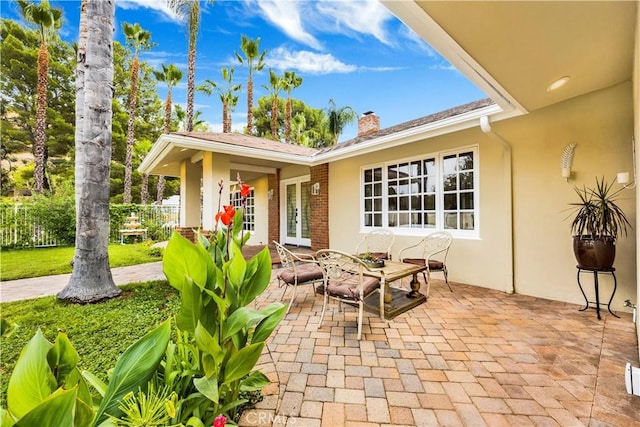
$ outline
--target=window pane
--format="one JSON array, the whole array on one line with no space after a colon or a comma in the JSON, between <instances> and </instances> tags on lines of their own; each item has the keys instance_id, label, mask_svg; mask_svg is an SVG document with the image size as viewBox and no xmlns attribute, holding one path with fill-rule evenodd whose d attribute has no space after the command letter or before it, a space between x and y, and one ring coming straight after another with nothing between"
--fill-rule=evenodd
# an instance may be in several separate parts
<instances>
[{"instance_id":1,"label":"window pane","mask_svg":"<svg viewBox=\"0 0 640 427\"><path fill-rule=\"evenodd\" d=\"M382 225L382 214L377 214L379 213L375 214L374 215L374 226L379 227L383 226Z\"/></svg>"},{"instance_id":2,"label":"window pane","mask_svg":"<svg viewBox=\"0 0 640 427\"><path fill-rule=\"evenodd\" d=\"M410 176L412 177L416 177L421 175L421 162L411 162L410 167Z\"/></svg>"},{"instance_id":3,"label":"window pane","mask_svg":"<svg viewBox=\"0 0 640 427\"><path fill-rule=\"evenodd\" d=\"M471 212L463 212L465 213L461 213L461 219L462 223L461 225L461 229L468 230L472 230L475 228L474 225L474 214Z\"/></svg>"},{"instance_id":4,"label":"window pane","mask_svg":"<svg viewBox=\"0 0 640 427\"><path fill-rule=\"evenodd\" d=\"M398 192L398 194L408 194L409 192L409 181L406 179L404 179L399 181Z\"/></svg>"},{"instance_id":5,"label":"window pane","mask_svg":"<svg viewBox=\"0 0 640 427\"><path fill-rule=\"evenodd\" d=\"M392 197L388 198L388 209L389 211L393 211L397 210L397 198L395 197Z\"/></svg>"},{"instance_id":6,"label":"window pane","mask_svg":"<svg viewBox=\"0 0 640 427\"><path fill-rule=\"evenodd\" d=\"M408 163L403 163L399 165L398 166L398 177L401 178L408 178L409 176L409 167Z\"/></svg>"},{"instance_id":7,"label":"window pane","mask_svg":"<svg viewBox=\"0 0 640 427\"><path fill-rule=\"evenodd\" d=\"M411 210L414 211L419 211L422 209L421 202L421 198L417 196L412 196L411 199Z\"/></svg>"},{"instance_id":8,"label":"window pane","mask_svg":"<svg viewBox=\"0 0 640 427\"><path fill-rule=\"evenodd\" d=\"M364 208L365 212L371 212L372 208L372 200L370 199L365 199L364 202Z\"/></svg>"},{"instance_id":9,"label":"window pane","mask_svg":"<svg viewBox=\"0 0 640 427\"><path fill-rule=\"evenodd\" d=\"M381 198L377 198L373 200L374 204L374 211L379 212L383 211L382 210L382 200Z\"/></svg>"},{"instance_id":10,"label":"window pane","mask_svg":"<svg viewBox=\"0 0 640 427\"><path fill-rule=\"evenodd\" d=\"M382 194L382 184L378 183L374 184L374 196L377 197L381 196Z\"/></svg>"},{"instance_id":11,"label":"window pane","mask_svg":"<svg viewBox=\"0 0 640 427\"><path fill-rule=\"evenodd\" d=\"M405 212L401 212L398 217L399 220L398 225L400 227L405 227L409 226L409 214Z\"/></svg>"},{"instance_id":12,"label":"window pane","mask_svg":"<svg viewBox=\"0 0 640 427\"><path fill-rule=\"evenodd\" d=\"M453 193L455 194L445 194L444 197L444 209L447 210L456 210L458 209L457 204L457 194Z\"/></svg>"},{"instance_id":13,"label":"window pane","mask_svg":"<svg viewBox=\"0 0 640 427\"><path fill-rule=\"evenodd\" d=\"M365 185L365 197L371 197L372 195L372 186L370 185Z\"/></svg>"},{"instance_id":14,"label":"window pane","mask_svg":"<svg viewBox=\"0 0 640 427\"><path fill-rule=\"evenodd\" d=\"M365 170L364 173L364 181L365 183L369 183L372 182L373 178L373 174L372 170Z\"/></svg>"},{"instance_id":15,"label":"window pane","mask_svg":"<svg viewBox=\"0 0 640 427\"><path fill-rule=\"evenodd\" d=\"M457 190L457 174L448 174L444 176L443 186L443 190L446 191L452 191Z\"/></svg>"},{"instance_id":16,"label":"window pane","mask_svg":"<svg viewBox=\"0 0 640 427\"><path fill-rule=\"evenodd\" d=\"M387 171L388 169L387 175L388 173L388 179L390 180L399 178L398 177L397 165L390 165L392 166L388 166Z\"/></svg>"},{"instance_id":17,"label":"window pane","mask_svg":"<svg viewBox=\"0 0 640 427\"><path fill-rule=\"evenodd\" d=\"M460 193L460 209L472 209L474 208L473 204L474 200L473 199L473 193L471 192L463 192L465 193Z\"/></svg>"},{"instance_id":18,"label":"window pane","mask_svg":"<svg viewBox=\"0 0 640 427\"><path fill-rule=\"evenodd\" d=\"M428 196L424 196L424 208L427 210L435 210L435 195L426 195Z\"/></svg>"},{"instance_id":19,"label":"window pane","mask_svg":"<svg viewBox=\"0 0 640 427\"><path fill-rule=\"evenodd\" d=\"M409 210L409 197L407 196L403 196L399 198L399 203L400 201L399 208L401 210Z\"/></svg>"},{"instance_id":20,"label":"window pane","mask_svg":"<svg viewBox=\"0 0 640 427\"><path fill-rule=\"evenodd\" d=\"M423 224L422 222L422 218L424 216L420 213L412 213L411 216L411 221L412 227L417 228L421 228Z\"/></svg>"},{"instance_id":21,"label":"window pane","mask_svg":"<svg viewBox=\"0 0 640 427\"><path fill-rule=\"evenodd\" d=\"M445 156L443 160L443 171L445 174L449 174L454 173L457 171L457 156L455 155L448 155L450 156Z\"/></svg>"},{"instance_id":22,"label":"window pane","mask_svg":"<svg viewBox=\"0 0 640 427\"><path fill-rule=\"evenodd\" d=\"M428 159L424 161L424 168L425 174L430 175L431 175L435 174L436 170L435 169L435 159Z\"/></svg>"},{"instance_id":23,"label":"window pane","mask_svg":"<svg viewBox=\"0 0 640 427\"><path fill-rule=\"evenodd\" d=\"M427 213L426 216L426 225L430 228L431 228L435 227L436 221L436 214L434 213Z\"/></svg>"},{"instance_id":24,"label":"window pane","mask_svg":"<svg viewBox=\"0 0 640 427\"><path fill-rule=\"evenodd\" d=\"M397 225L397 213L390 213L388 216L388 223L389 227L396 227Z\"/></svg>"},{"instance_id":25,"label":"window pane","mask_svg":"<svg viewBox=\"0 0 640 427\"><path fill-rule=\"evenodd\" d=\"M373 172L373 177L374 181L378 181L378 182L382 180L382 168L375 168Z\"/></svg>"},{"instance_id":26,"label":"window pane","mask_svg":"<svg viewBox=\"0 0 640 427\"><path fill-rule=\"evenodd\" d=\"M458 163L459 170L468 170L473 169L473 153L471 152L467 152L459 155L459 165Z\"/></svg>"},{"instance_id":27,"label":"window pane","mask_svg":"<svg viewBox=\"0 0 640 427\"><path fill-rule=\"evenodd\" d=\"M460 174L460 189L462 190L469 189L473 189L473 172L464 172Z\"/></svg>"},{"instance_id":28,"label":"window pane","mask_svg":"<svg viewBox=\"0 0 640 427\"><path fill-rule=\"evenodd\" d=\"M436 191L436 178L434 177L428 177L424 179L425 182L424 187L424 191L426 192L430 192L432 193Z\"/></svg>"},{"instance_id":29,"label":"window pane","mask_svg":"<svg viewBox=\"0 0 640 427\"><path fill-rule=\"evenodd\" d=\"M445 220L444 228L447 229L456 229L458 228L457 223L457 213L445 213L444 216L444 222Z\"/></svg>"},{"instance_id":30,"label":"window pane","mask_svg":"<svg viewBox=\"0 0 640 427\"><path fill-rule=\"evenodd\" d=\"M410 190L411 194L417 194L422 192L421 184L422 180L420 179L412 179L411 181Z\"/></svg>"},{"instance_id":31,"label":"window pane","mask_svg":"<svg viewBox=\"0 0 640 427\"><path fill-rule=\"evenodd\" d=\"M372 226L372 215L370 214L365 214L364 218L365 226L369 227Z\"/></svg>"}]
</instances>

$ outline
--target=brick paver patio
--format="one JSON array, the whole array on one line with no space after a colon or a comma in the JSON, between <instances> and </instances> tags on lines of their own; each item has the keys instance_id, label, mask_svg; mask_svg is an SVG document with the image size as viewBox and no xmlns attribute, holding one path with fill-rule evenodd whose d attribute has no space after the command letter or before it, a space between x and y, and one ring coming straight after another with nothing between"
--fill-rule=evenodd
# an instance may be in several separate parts
<instances>
[{"instance_id":1,"label":"brick paver patio","mask_svg":"<svg viewBox=\"0 0 640 427\"><path fill-rule=\"evenodd\" d=\"M466 285L455 285L453 294L437 280L426 303L386 323L369 314L364 315L362 341L356 341L356 311L348 306L341 313L335 304L330 305L322 329L316 330L322 306L322 297L314 295L310 286L300 289L291 310L271 338L259 366L274 382L264 391L265 397L254 410L245 411L241 422L245 426L528 426L640 426L640 397L626 394L623 369L627 362L638 365L638 345L630 313L619 313L620 320L605 312L600 322L593 311L579 312L576 305L505 293ZM279 300L283 292L273 280L270 288L259 299L259 305Z\"/></svg>"}]
</instances>

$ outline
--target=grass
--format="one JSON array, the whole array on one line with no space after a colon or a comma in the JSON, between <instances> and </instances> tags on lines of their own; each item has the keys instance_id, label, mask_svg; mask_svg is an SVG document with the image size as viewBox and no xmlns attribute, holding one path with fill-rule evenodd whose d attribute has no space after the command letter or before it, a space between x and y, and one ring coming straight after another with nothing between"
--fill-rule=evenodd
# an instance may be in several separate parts
<instances>
[{"instance_id":1,"label":"grass","mask_svg":"<svg viewBox=\"0 0 640 427\"><path fill-rule=\"evenodd\" d=\"M80 355L80 369L90 371L106 381L107 370L113 367L120 354L129 346L159 323L178 312L180 301L178 293L164 281L153 281L140 284L123 286L124 293L122 297L98 304L78 305L59 302L55 297L48 297L0 304L2 318L19 326L7 337L0 337L0 347L2 351L0 362L0 406L6 407L6 392L10 375L22 349L39 328L49 341L53 342L59 330L65 332Z\"/></svg>"},{"instance_id":2,"label":"grass","mask_svg":"<svg viewBox=\"0 0 640 427\"><path fill-rule=\"evenodd\" d=\"M46 248L3 250L0 255L0 280L3 281L59 274L72 273L72 267L70 263L73 259L75 247L56 247L54 248ZM117 267L134 265L158 261L162 259L162 250L158 248L153 248L146 243L124 245L118 244L111 244L108 248L110 267Z\"/></svg>"}]
</instances>

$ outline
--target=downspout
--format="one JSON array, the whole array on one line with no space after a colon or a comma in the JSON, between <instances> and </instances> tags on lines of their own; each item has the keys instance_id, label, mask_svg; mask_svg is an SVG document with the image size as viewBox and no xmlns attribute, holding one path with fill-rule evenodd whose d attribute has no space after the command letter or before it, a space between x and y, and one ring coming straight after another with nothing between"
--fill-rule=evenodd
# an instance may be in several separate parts
<instances>
[{"instance_id":1,"label":"downspout","mask_svg":"<svg viewBox=\"0 0 640 427\"><path fill-rule=\"evenodd\" d=\"M512 157L512 148L510 143L500 135L492 130L489 120L489 116L484 116L480 118L480 127L483 132L502 145L503 149L503 165L505 188L504 192L505 206L505 210L504 214L506 223L505 226L507 233L505 240L507 251L505 262L507 269L505 277L505 292L514 293L516 292L514 281L514 256L513 241L514 237L513 228L513 208Z\"/></svg>"}]
</instances>

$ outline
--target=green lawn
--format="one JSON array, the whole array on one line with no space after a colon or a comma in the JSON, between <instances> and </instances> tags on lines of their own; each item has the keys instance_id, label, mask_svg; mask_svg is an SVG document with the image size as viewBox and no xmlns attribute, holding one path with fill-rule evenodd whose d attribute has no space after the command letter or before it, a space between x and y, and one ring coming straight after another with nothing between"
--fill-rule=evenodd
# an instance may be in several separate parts
<instances>
[{"instance_id":1,"label":"green lawn","mask_svg":"<svg viewBox=\"0 0 640 427\"><path fill-rule=\"evenodd\" d=\"M44 248L9 250L1 250L0 255L0 278L3 281L57 274L72 273L72 267L70 263L74 256L75 247L56 247L54 248ZM123 245L117 244L108 245L110 267L117 267L161 261L162 257L162 249L156 248L151 248L149 244L143 243Z\"/></svg>"},{"instance_id":2,"label":"green lawn","mask_svg":"<svg viewBox=\"0 0 640 427\"><path fill-rule=\"evenodd\" d=\"M8 337L0 337L0 346L2 353L0 360L0 406L6 407L6 391L10 375L22 349L39 328L51 343L55 340L58 330L65 331L80 356L80 369L90 371L106 381L107 370L113 367L120 354L129 346L159 323L178 312L180 304L179 294L165 281L153 281L139 284L123 286L123 296L103 303L82 305L59 302L54 296L0 304L2 318L17 326Z\"/></svg>"}]
</instances>

